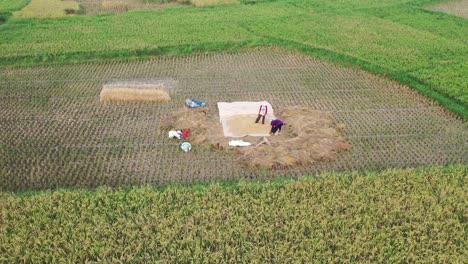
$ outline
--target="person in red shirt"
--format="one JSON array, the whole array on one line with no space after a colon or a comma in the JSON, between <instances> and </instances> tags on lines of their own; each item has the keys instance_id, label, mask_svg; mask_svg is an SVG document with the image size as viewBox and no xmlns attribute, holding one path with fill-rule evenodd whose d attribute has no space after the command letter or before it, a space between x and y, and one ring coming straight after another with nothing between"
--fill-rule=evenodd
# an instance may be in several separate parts
<instances>
[{"instance_id":1,"label":"person in red shirt","mask_svg":"<svg viewBox=\"0 0 468 264\"><path fill-rule=\"evenodd\" d=\"M258 123L260 119L261 117L262 119L262 124L266 123L265 122L265 117L267 114L268 110L268 106L266 104L262 104L259 109L258 117L257 118L255 122L256 123Z\"/></svg>"}]
</instances>

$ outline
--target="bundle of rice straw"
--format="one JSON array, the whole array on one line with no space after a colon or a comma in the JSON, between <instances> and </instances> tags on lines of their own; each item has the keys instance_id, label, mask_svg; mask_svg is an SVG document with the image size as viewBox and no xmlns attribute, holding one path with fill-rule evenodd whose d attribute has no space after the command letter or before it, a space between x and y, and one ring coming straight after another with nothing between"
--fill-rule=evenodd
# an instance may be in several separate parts
<instances>
[{"instance_id":1,"label":"bundle of rice straw","mask_svg":"<svg viewBox=\"0 0 468 264\"><path fill-rule=\"evenodd\" d=\"M120 83L113 83L104 85L101 91L100 96L100 103L115 102L166 102L170 101L170 96L162 83L150 84L126 83L118 84Z\"/></svg>"}]
</instances>

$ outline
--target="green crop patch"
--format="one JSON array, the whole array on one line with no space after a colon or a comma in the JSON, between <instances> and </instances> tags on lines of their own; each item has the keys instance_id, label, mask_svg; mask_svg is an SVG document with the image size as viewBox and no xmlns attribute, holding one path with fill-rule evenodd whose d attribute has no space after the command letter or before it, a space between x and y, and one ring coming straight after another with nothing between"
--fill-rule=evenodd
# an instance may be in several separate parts
<instances>
[{"instance_id":1,"label":"green crop patch","mask_svg":"<svg viewBox=\"0 0 468 264\"><path fill-rule=\"evenodd\" d=\"M321 14L313 14L290 19L291 23L282 23L276 26L274 30L266 30L272 26L268 21L248 25L251 30L260 34L286 40L291 40L312 47L329 50L339 54L347 55L366 62L386 68L390 71L397 71L406 73L410 76L424 81L431 88L444 87L444 89L437 89L453 98L457 98L464 105L468 104L468 98L465 91L467 66L464 62L468 53L468 47L466 43L457 39L448 40L431 33L382 19L356 16L336 16Z\"/></svg>"},{"instance_id":2,"label":"green crop patch","mask_svg":"<svg viewBox=\"0 0 468 264\"><path fill-rule=\"evenodd\" d=\"M269 262L273 259L279 263L302 262L310 263L323 262L409 262L435 262L460 263L467 259L466 244L466 166L417 170L389 170L380 174L322 175L318 178L306 177L294 180L253 182L239 181L222 185L172 186L162 189L151 187L136 187L114 190L101 187L93 191L81 190L12 194L0 193L0 255L3 262L112 262L117 261L133 263L167 262Z\"/></svg>"},{"instance_id":3,"label":"green crop patch","mask_svg":"<svg viewBox=\"0 0 468 264\"><path fill-rule=\"evenodd\" d=\"M31 0L1 0L0 3L0 12L9 12L18 10L22 8L27 5L30 1Z\"/></svg>"}]
</instances>

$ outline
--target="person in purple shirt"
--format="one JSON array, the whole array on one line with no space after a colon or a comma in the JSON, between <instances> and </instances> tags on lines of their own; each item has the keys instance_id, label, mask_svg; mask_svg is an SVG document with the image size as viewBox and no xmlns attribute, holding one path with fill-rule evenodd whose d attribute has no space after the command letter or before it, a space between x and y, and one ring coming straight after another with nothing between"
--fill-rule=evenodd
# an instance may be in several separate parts
<instances>
[{"instance_id":1,"label":"person in purple shirt","mask_svg":"<svg viewBox=\"0 0 468 264\"><path fill-rule=\"evenodd\" d=\"M277 132L278 136L281 132L281 130L283 125L283 121L279 119L275 119L271 121L271 129L270 134L272 135L276 133Z\"/></svg>"}]
</instances>

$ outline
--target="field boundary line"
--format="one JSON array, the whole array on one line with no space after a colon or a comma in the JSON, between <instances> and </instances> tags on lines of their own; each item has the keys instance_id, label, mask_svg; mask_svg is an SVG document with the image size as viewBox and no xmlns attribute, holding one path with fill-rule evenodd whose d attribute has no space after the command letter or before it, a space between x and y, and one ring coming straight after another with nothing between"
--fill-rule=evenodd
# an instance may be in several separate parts
<instances>
[{"instance_id":1,"label":"field boundary line","mask_svg":"<svg viewBox=\"0 0 468 264\"><path fill-rule=\"evenodd\" d=\"M77 52L64 54L59 57L51 54L39 56L26 56L4 57L0 57L0 68L9 66L22 67L71 64L90 62L96 63L117 62L127 62L137 60L146 59L150 57L181 57L193 54L199 52L231 52L243 48L264 46L269 44L266 39L259 37L250 40L246 40L235 42L213 42L191 45L175 45L133 50L119 50L103 52L102 51L88 52Z\"/></svg>"}]
</instances>

